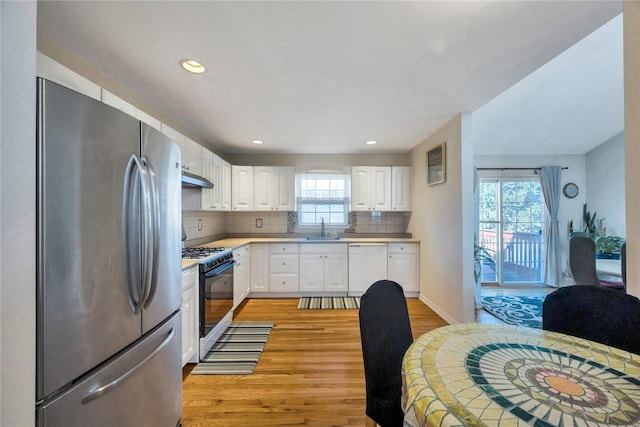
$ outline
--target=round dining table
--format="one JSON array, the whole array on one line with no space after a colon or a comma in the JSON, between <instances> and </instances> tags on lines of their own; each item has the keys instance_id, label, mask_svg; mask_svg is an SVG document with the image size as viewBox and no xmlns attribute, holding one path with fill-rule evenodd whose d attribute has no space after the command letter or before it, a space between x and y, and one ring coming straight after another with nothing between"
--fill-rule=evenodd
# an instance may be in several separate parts
<instances>
[{"instance_id":1,"label":"round dining table","mask_svg":"<svg viewBox=\"0 0 640 427\"><path fill-rule=\"evenodd\" d=\"M404 426L492 426L496 427L531 426L541 427L552 426L572 427L587 426L640 426L640 355L568 335L536 329L506 325L468 323L447 326L430 331L414 341L405 354L402 365Z\"/></svg>"}]
</instances>

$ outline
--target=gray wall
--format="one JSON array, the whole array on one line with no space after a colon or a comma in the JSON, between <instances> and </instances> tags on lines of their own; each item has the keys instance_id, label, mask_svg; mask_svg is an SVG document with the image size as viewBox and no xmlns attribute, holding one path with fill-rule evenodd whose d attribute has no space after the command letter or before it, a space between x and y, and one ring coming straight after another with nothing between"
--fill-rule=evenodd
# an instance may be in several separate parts
<instances>
[{"instance_id":1,"label":"gray wall","mask_svg":"<svg viewBox=\"0 0 640 427\"><path fill-rule=\"evenodd\" d=\"M597 212L597 218L605 218L604 224L607 228L607 235L626 236L625 206L624 134L620 133L586 154L586 198L590 212Z\"/></svg>"},{"instance_id":2,"label":"gray wall","mask_svg":"<svg viewBox=\"0 0 640 427\"><path fill-rule=\"evenodd\" d=\"M14 2L2 1L0 5L0 32L1 48L0 91L2 95L0 107L0 164L0 230L1 234L0 255L0 426L33 426L35 422L35 215L35 108L36 2Z\"/></svg>"}]
</instances>

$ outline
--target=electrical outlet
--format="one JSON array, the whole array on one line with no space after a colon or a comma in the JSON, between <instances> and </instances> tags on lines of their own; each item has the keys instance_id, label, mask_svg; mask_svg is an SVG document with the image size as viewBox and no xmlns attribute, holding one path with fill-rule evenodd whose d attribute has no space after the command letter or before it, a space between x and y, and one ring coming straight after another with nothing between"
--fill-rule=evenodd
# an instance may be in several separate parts
<instances>
[{"instance_id":1,"label":"electrical outlet","mask_svg":"<svg viewBox=\"0 0 640 427\"><path fill-rule=\"evenodd\" d=\"M202 219L198 219L198 225L197 227L198 231L202 231Z\"/></svg>"},{"instance_id":2,"label":"electrical outlet","mask_svg":"<svg viewBox=\"0 0 640 427\"><path fill-rule=\"evenodd\" d=\"M258 228L262 228L263 226L263 219L261 218L257 218L255 223L255 227Z\"/></svg>"}]
</instances>

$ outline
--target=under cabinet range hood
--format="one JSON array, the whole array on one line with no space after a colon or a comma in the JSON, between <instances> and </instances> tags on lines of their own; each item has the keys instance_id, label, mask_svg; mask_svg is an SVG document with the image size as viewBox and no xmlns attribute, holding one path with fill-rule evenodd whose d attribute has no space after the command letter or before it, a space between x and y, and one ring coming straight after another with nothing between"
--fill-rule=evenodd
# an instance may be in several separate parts
<instances>
[{"instance_id":1,"label":"under cabinet range hood","mask_svg":"<svg viewBox=\"0 0 640 427\"><path fill-rule=\"evenodd\" d=\"M182 170L182 179L181 177L183 187L196 188L213 188L214 184L205 178Z\"/></svg>"}]
</instances>

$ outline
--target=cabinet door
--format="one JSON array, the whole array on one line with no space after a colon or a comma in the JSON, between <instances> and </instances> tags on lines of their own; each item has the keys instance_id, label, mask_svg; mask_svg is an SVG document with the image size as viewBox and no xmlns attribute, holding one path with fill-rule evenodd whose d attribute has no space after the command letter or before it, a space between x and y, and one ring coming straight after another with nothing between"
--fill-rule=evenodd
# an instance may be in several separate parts
<instances>
[{"instance_id":1,"label":"cabinet door","mask_svg":"<svg viewBox=\"0 0 640 427\"><path fill-rule=\"evenodd\" d=\"M213 171L211 180L214 184L212 191L213 210L222 210L222 193L223 189L222 184L222 159L218 156L214 154L212 164L212 171Z\"/></svg>"},{"instance_id":2,"label":"cabinet door","mask_svg":"<svg viewBox=\"0 0 640 427\"><path fill-rule=\"evenodd\" d=\"M270 166L254 166L254 211L270 211L274 210L274 168Z\"/></svg>"},{"instance_id":3,"label":"cabinet door","mask_svg":"<svg viewBox=\"0 0 640 427\"><path fill-rule=\"evenodd\" d=\"M392 211L411 211L412 207L412 195L411 191L412 185L412 167L402 166L404 167L392 167Z\"/></svg>"},{"instance_id":4,"label":"cabinet door","mask_svg":"<svg viewBox=\"0 0 640 427\"><path fill-rule=\"evenodd\" d=\"M231 211L231 180L232 182L231 173L231 164L223 160L221 162L221 178L219 187L221 200L220 201L221 206L220 210L227 211Z\"/></svg>"},{"instance_id":5,"label":"cabinet door","mask_svg":"<svg viewBox=\"0 0 640 427\"><path fill-rule=\"evenodd\" d=\"M256 243L251 244L250 251L251 257L250 274L251 292L265 292L269 291L269 260L270 256L269 249L269 244L263 243Z\"/></svg>"},{"instance_id":6,"label":"cabinet door","mask_svg":"<svg viewBox=\"0 0 640 427\"><path fill-rule=\"evenodd\" d=\"M247 277L247 271L244 258L239 260L236 260L236 264L234 265L233 292L234 307L236 307L243 301L246 296L245 292L245 288Z\"/></svg>"},{"instance_id":7,"label":"cabinet door","mask_svg":"<svg viewBox=\"0 0 640 427\"><path fill-rule=\"evenodd\" d=\"M371 167L365 166L360 166L358 167L352 167L351 198L352 210L357 211L367 211L371 210Z\"/></svg>"},{"instance_id":8,"label":"cabinet door","mask_svg":"<svg viewBox=\"0 0 640 427\"><path fill-rule=\"evenodd\" d=\"M214 154L210 150L202 148L202 176L215 184L213 188L205 188L201 189L201 210L215 210L216 206L215 201L215 196L216 186L214 166Z\"/></svg>"},{"instance_id":9,"label":"cabinet door","mask_svg":"<svg viewBox=\"0 0 640 427\"><path fill-rule=\"evenodd\" d=\"M197 287L190 287L182 292L182 304L181 308L182 312L182 366L191 361L196 356L197 350L198 331L197 314L196 310L197 304L197 298L196 291Z\"/></svg>"},{"instance_id":10,"label":"cabinet door","mask_svg":"<svg viewBox=\"0 0 640 427\"><path fill-rule=\"evenodd\" d=\"M295 169L292 167L274 167L273 176L273 181L274 187L273 191L274 199L274 208L278 211L294 211L295 201Z\"/></svg>"},{"instance_id":11,"label":"cabinet door","mask_svg":"<svg viewBox=\"0 0 640 427\"><path fill-rule=\"evenodd\" d=\"M269 269L270 273L298 273L299 255L297 254L273 254L273 252L270 256L270 260Z\"/></svg>"},{"instance_id":12,"label":"cabinet door","mask_svg":"<svg viewBox=\"0 0 640 427\"><path fill-rule=\"evenodd\" d=\"M320 292L324 290L324 255L320 254L300 254L300 268L299 273L300 287L300 291Z\"/></svg>"},{"instance_id":13,"label":"cabinet door","mask_svg":"<svg viewBox=\"0 0 640 427\"><path fill-rule=\"evenodd\" d=\"M271 292L298 292L298 273L279 273L277 274L270 274L270 278L269 285Z\"/></svg>"},{"instance_id":14,"label":"cabinet door","mask_svg":"<svg viewBox=\"0 0 640 427\"><path fill-rule=\"evenodd\" d=\"M240 166L232 165L232 211L253 211L254 207L254 185L253 166Z\"/></svg>"},{"instance_id":15,"label":"cabinet door","mask_svg":"<svg viewBox=\"0 0 640 427\"><path fill-rule=\"evenodd\" d=\"M373 167L371 173L372 183L371 198L371 208L375 211L391 211L391 167L387 166L380 167Z\"/></svg>"},{"instance_id":16,"label":"cabinet door","mask_svg":"<svg viewBox=\"0 0 640 427\"><path fill-rule=\"evenodd\" d=\"M348 258L347 254L326 254L324 257L323 277L324 275L324 291L331 292L348 292Z\"/></svg>"},{"instance_id":17,"label":"cabinet door","mask_svg":"<svg viewBox=\"0 0 640 427\"><path fill-rule=\"evenodd\" d=\"M198 175L202 175L202 146L190 139L185 137L184 148L182 156L182 161L184 165L186 170L191 173Z\"/></svg>"},{"instance_id":18,"label":"cabinet door","mask_svg":"<svg viewBox=\"0 0 640 427\"><path fill-rule=\"evenodd\" d=\"M417 254L406 253L402 254L394 254L388 254L388 279L399 283L403 288L405 292L419 292L419 287L417 269Z\"/></svg>"}]
</instances>

